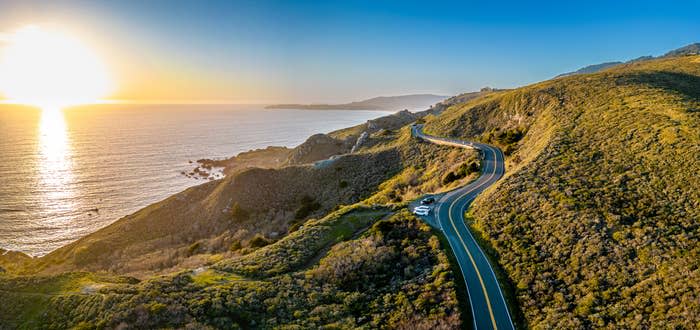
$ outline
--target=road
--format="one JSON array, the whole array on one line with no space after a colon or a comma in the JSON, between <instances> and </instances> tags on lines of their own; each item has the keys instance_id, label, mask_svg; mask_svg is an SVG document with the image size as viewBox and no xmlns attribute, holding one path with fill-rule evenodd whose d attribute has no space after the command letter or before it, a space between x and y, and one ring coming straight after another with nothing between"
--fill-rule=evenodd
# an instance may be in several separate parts
<instances>
[{"instance_id":1,"label":"road","mask_svg":"<svg viewBox=\"0 0 700 330\"><path fill-rule=\"evenodd\" d=\"M436 221L446 237L455 255L463 275L468 292L474 323L474 329L515 329L501 289L494 272L485 255L465 224L464 212L478 194L500 179L504 173L504 158L502 153L498 148L485 144L436 137L427 135L422 132L422 125L415 125L412 129L413 136L432 143L480 150L482 155L481 170L481 177L467 185L444 194L435 204Z\"/></svg>"}]
</instances>

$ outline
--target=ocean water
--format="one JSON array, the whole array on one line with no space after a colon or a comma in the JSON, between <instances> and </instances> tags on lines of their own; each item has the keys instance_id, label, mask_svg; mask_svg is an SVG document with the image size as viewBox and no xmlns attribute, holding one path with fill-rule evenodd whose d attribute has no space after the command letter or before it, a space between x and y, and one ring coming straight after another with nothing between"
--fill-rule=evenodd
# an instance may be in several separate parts
<instances>
[{"instance_id":1,"label":"ocean water","mask_svg":"<svg viewBox=\"0 0 700 330\"><path fill-rule=\"evenodd\" d=\"M15 250L38 256L71 242L139 209L203 181L185 177L179 173L195 168L189 161L204 158L225 158L247 150L269 146L296 146L313 134L326 132L362 123L369 119L388 114L382 111L355 111L265 110L261 106L239 105L93 105L60 110L0 105L0 248Z\"/></svg>"}]
</instances>

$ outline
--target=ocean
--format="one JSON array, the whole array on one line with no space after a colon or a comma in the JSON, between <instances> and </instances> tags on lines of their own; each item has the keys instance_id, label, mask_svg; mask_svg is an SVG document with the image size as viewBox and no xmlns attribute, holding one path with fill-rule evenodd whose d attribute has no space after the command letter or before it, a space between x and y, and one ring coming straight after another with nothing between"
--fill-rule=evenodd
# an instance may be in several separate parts
<instances>
[{"instance_id":1,"label":"ocean","mask_svg":"<svg viewBox=\"0 0 700 330\"><path fill-rule=\"evenodd\" d=\"M0 104L0 248L24 252L38 257L95 231L128 214L203 181L183 176L180 172L192 170L195 165L188 162L203 158L227 158L243 151L270 146L296 146L314 133L323 133L358 124L388 114L384 111L302 110L267 110L257 105L143 105L105 104L64 109L40 109Z\"/></svg>"}]
</instances>

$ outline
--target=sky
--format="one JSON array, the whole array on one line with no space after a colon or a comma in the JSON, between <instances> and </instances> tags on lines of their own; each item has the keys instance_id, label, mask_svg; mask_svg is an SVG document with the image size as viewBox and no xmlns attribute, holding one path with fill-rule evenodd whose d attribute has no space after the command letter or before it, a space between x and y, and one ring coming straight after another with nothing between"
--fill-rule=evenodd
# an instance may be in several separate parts
<instances>
[{"instance_id":1,"label":"sky","mask_svg":"<svg viewBox=\"0 0 700 330\"><path fill-rule=\"evenodd\" d=\"M62 1L2 0L0 4L0 36L27 25L36 25L70 32L94 50L104 62L116 83L110 99L150 102L172 101L183 102L278 103L344 102L384 95L427 93L450 95L477 90L483 87L511 88L536 82L591 64L660 54L700 40L700 1L587 1L583 2L465 1L251 1Z\"/></svg>"}]
</instances>

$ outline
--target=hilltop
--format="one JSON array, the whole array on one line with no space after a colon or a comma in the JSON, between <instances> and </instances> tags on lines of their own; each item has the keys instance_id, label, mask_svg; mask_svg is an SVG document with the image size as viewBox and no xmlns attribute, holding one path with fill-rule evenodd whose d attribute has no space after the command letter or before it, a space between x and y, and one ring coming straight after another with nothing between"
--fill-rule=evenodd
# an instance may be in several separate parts
<instances>
[{"instance_id":1,"label":"hilltop","mask_svg":"<svg viewBox=\"0 0 700 330\"><path fill-rule=\"evenodd\" d=\"M422 110L427 108L436 103L448 98L448 96L444 96L429 94L410 94L412 95L390 96L382 96L360 101L341 104L280 104L267 106L266 109L298 109L321 110L379 110L396 111L405 109L414 110Z\"/></svg>"},{"instance_id":2,"label":"hilltop","mask_svg":"<svg viewBox=\"0 0 700 330\"><path fill-rule=\"evenodd\" d=\"M563 73L555 77L563 77L580 74L594 73L612 67L625 63L620 61L614 61L612 62L608 62L597 64L587 66L579 69L575 71L571 72Z\"/></svg>"},{"instance_id":3,"label":"hilltop","mask_svg":"<svg viewBox=\"0 0 700 330\"><path fill-rule=\"evenodd\" d=\"M700 54L700 43L694 43L689 45L670 51L659 57L649 56L642 56L625 62L619 61L614 61L591 65L582 68L575 71L561 74L556 76L556 78L574 75L592 73L597 72L626 63L632 63L642 61L652 60L656 58L663 58L683 56L698 55Z\"/></svg>"}]
</instances>

